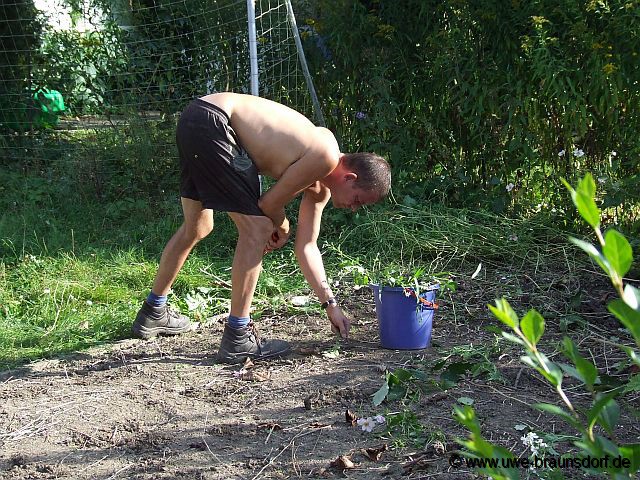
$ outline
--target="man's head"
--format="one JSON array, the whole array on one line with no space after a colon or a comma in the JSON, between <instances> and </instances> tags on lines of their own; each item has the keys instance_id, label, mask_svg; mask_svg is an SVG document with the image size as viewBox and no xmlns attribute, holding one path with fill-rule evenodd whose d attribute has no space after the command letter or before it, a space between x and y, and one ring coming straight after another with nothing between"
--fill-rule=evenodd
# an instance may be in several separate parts
<instances>
[{"instance_id":1,"label":"man's head","mask_svg":"<svg viewBox=\"0 0 640 480\"><path fill-rule=\"evenodd\" d=\"M349 208L354 211L360 206L376 203L387 195L390 189L391 181L390 165L381 157L372 153L354 153L341 156L339 167L333 172L334 181L330 187L334 206L338 208Z\"/></svg>"}]
</instances>

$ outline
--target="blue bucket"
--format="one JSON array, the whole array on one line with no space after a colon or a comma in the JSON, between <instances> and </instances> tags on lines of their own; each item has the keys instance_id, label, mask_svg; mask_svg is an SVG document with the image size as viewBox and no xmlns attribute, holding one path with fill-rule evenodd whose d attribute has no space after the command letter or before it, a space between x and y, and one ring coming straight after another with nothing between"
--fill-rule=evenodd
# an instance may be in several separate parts
<instances>
[{"instance_id":1,"label":"blue bucket","mask_svg":"<svg viewBox=\"0 0 640 480\"><path fill-rule=\"evenodd\" d=\"M380 340L382 347L390 349L405 350L423 349L430 345L434 308L417 301L415 296L407 296L403 287L380 287L374 284L372 288L375 302L380 334ZM430 302L434 302L439 285L435 285L420 293L421 297Z\"/></svg>"}]
</instances>

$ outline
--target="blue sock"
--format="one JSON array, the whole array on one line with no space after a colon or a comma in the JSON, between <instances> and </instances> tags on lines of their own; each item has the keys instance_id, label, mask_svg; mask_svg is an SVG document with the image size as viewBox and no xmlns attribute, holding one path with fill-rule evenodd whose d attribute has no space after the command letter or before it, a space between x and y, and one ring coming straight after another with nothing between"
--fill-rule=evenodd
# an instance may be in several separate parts
<instances>
[{"instance_id":1,"label":"blue sock","mask_svg":"<svg viewBox=\"0 0 640 480\"><path fill-rule=\"evenodd\" d=\"M227 323L230 327L238 329L239 328L244 328L248 326L250 322L250 317L238 317L231 315L229 315L227 322Z\"/></svg>"},{"instance_id":2,"label":"blue sock","mask_svg":"<svg viewBox=\"0 0 640 480\"><path fill-rule=\"evenodd\" d=\"M167 296L165 295L157 295L155 294L151 291L148 296L146 300L149 304L156 307L160 307L166 304L167 302Z\"/></svg>"}]
</instances>

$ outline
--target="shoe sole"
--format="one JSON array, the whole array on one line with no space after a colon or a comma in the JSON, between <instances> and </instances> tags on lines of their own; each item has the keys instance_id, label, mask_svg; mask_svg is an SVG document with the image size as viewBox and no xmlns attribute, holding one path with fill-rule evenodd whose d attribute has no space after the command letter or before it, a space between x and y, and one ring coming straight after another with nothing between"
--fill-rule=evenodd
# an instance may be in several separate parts
<instances>
[{"instance_id":1,"label":"shoe sole","mask_svg":"<svg viewBox=\"0 0 640 480\"><path fill-rule=\"evenodd\" d=\"M137 337L146 340L161 335L178 335L187 332L191 330L191 325L186 325L188 326L178 328L162 327L151 327L151 328L140 325L134 324L132 328L132 333Z\"/></svg>"}]
</instances>

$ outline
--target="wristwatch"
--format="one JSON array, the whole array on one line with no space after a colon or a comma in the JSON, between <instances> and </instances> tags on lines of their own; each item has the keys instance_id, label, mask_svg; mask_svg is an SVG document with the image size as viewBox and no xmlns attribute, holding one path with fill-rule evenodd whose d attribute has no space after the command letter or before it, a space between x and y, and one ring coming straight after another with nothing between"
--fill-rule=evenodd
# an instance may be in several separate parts
<instances>
[{"instance_id":1,"label":"wristwatch","mask_svg":"<svg viewBox=\"0 0 640 480\"><path fill-rule=\"evenodd\" d=\"M335 297L330 297L328 300L321 304L321 308L326 309L327 309L329 305L336 306L337 304Z\"/></svg>"}]
</instances>

